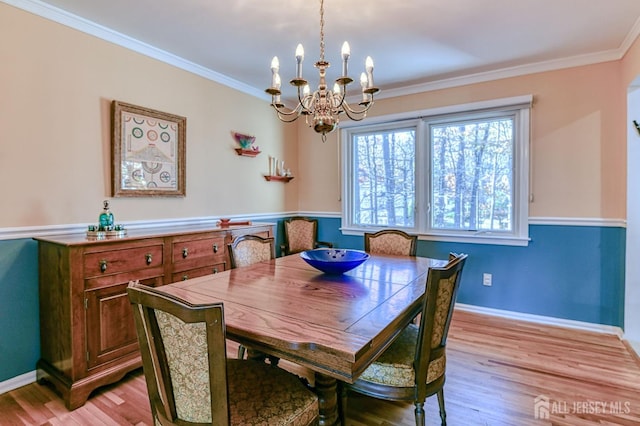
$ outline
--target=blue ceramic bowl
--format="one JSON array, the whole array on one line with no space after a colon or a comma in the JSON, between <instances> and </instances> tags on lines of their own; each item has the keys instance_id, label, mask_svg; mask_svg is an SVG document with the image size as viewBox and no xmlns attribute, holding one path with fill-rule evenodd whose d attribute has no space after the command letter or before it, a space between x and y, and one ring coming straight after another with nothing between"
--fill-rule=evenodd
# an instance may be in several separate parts
<instances>
[{"instance_id":1,"label":"blue ceramic bowl","mask_svg":"<svg viewBox=\"0 0 640 426\"><path fill-rule=\"evenodd\" d=\"M363 251L358 250L346 249L320 248L319 249L309 250L300 253L300 257L313 267L327 274L341 274L346 272L355 268L364 262L369 258L369 254Z\"/></svg>"}]
</instances>

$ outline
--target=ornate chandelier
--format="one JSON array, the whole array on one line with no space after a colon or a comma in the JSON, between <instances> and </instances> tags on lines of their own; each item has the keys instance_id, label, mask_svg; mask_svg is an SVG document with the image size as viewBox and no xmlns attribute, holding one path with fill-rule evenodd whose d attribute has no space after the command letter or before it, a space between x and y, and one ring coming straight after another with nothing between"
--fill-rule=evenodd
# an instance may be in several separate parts
<instances>
[{"instance_id":1,"label":"ornate chandelier","mask_svg":"<svg viewBox=\"0 0 640 426\"><path fill-rule=\"evenodd\" d=\"M293 108L288 108L281 102L281 79L279 73L279 63L278 58L274 57L271 63L272 79L271 86L265 91L272 96L271 105L275 110L279 119L284 122L293 122L303 114L308 125L317 132L322 134L322 140L326 141L326 134L336 129L339 123L339 116L343 113L352 120L359 121L365 118L367 112L374 103L374 94L380 90L373 86L373 60L367 56L365 63L365 70L360 77L360 83L362 90L362 100L359 104L360 108L355 110L346 100L347 85L354 81L348 75L347 63L350 56L350 49L346 40L342 47L342 75L336 80L332 90L328 90L326 82L326 70L331 64L324 59L325 46L324 41L324 1L320 0L320 59L314 64L319 73L318 89L311 93L308 82L302 76L302 64L304 56L304 51L302 45L298 44L295 54L297 65L296 77L290 81L291 85L295 86L297 90L298 104Z\"/></svg>"}]
</instances>

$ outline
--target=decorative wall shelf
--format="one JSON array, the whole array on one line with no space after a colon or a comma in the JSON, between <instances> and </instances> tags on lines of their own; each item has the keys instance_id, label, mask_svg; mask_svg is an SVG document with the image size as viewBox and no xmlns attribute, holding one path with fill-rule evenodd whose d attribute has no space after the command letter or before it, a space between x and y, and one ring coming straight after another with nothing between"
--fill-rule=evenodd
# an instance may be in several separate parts
<instances>
[{"instance_id":1,"label":"decorative wall shelf","mask_svg":"<svg viewBox=\"0 0 640 426\"><path fill-rule=\"evenodd\" d=\"M264 176L267 181L275 181L288 182L294 178L293 176L284 176L270 175L266 175Z\"/></svg>"},{"instance_id":2,"label":"decorative wall shelf","mask_svg":"<svg viewBox=\"0 0 640 426\"><path fill-rule=\"evenodd\" d=\"M236 151L238 155L243 156L247 156L254 157L261 153L261 151L257 150L249 149L235 148L235 152Z\"/></svg>"}]
</instances>

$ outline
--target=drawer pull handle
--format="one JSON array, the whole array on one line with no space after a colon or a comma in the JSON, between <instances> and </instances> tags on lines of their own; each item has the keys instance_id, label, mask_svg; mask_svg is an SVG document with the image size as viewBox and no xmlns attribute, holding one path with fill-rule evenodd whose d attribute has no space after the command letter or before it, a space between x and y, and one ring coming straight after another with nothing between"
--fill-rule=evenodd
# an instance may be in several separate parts
<instances>
[{"instance_id":1,"label":"drawer pull handle","mask_svg":"<svg viewBox=\"0 0 640 426\"><path fill-rule=\"evenodd\" d=\"M100 270L102 273L106 272L107 268L107 261L105 260L100 260L99 264L100 266Z\"/></svg>"},{"instance_id":2,"label":"drawer pull handle","mask_svg":"<svg viewBox=\"0 0 640 426\"><path fill-rule=\"evenodd\" d=\"M214 253L218 253L218 246L219 245L215 244L213 246L213 251Z\"/></svg>"},{"instance_id":3,"label":"drawer pull handle","mask_svg":"<svg viewBox=\"0 0 640 426\"><path fill-rule=\"evenodd\" d=\"M152 254L149 253L145 255L146 264L149 265L151 265L152 261Z\"/></svg>"},{"instance_id":4,"label":"drawer pull handle","mask_svg":"<svg viewBox=\"0 0 640 426\"><path fill-rule=\"evenodd\" d=\"M182 281L184 281L188 280L188 275L186 274L182 276Z\"/></svg>"},{"instance_id":5,"label":"drawer pull handle","mask_svg":"<svg viewBox=\"0 0 640 426\"><path fill-rule=\"evenodd\" d=\"M214 274L218 273L218 268L216 267L213 268L213 272Z\"/></svg>"},{"instance_id":6,"label":"drawer pull handle","mask_svg":"<svg viewBox=\"0 0 640 426\"><path fill-rule=\"evenodd\" d=\"M183 248L182 252L182 256L183 258L187 258L188 254L188 248L184 247L186 248Z\"/></svg>"}]
</instances>

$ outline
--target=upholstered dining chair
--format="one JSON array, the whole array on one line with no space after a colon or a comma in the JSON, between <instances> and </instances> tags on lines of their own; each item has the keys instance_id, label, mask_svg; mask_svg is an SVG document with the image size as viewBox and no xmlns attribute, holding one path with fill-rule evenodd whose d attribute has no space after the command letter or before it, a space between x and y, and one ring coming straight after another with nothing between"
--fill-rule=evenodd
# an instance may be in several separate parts
<instances>
[{"instance_id":1,"label":"upholstered dining chair","mask_svg":"<svg viewBox=\"0 0 640 426\"><path fill-rule=\"evenodd\" d=\"M318 241L318 220L297 216L284 220L284 244L281 245L281 252L285 255L292 254L321 247L333 248L333 244L328 242Z\"/></svg>"},{"instance_id":2,"label":"upholstered dining chair","mask_svg":"<svg viewBox=\"0 0 640 426\"><path fill-rule=\"evenodd\" d=\"M393 255L406 256L415 256L417 245L417 235L411 235L399 230L391 229L386 229L373 233L364 233L364 248L366 252L372 253Z\"/></svg>"},{"instance_id":3,"label":"upholstered dining chair","mask_svg":"<svg viewBox=\"0 0 640 426\"><path fill-rule=\"evenodd\" d=\"M237 237L233 242L228 244L228 250L230 258L231 268L235 268L247 266L256 263L269 260L275 258L274 239L273 237L264 238L257 235L248 234ZM240 344L238 348L238 359L243 359L247 350L245 346ZM268 355L252 350L251 357L255 359L265 359ZM279 361L277 357L268 356L272 364L277 365Z\"/></svg>"},{"instance_id":4,"label":"upholstered dining chair","mask_svg":"<svg viewBox=\"0 0 640 426\"><path fill-rule=\"evenodd\" d=\"M127 290L133 310L153 419L155 425L304 425L317 424L318 414L318 398L295 375L264 363L248 360L227 359L226 354L224 313L223 304L192 305L181 299L160 293L158 289L131 282Z\"/></svg>"},{"instance_id":5,"label":"upholstered dining chair","mask_svg":"<svg viewBox=\"0 0 640 426\"><path fill-rule=\"evenodd\" d=\"M446 341L463 267L466 261L467 254L451 255L447 266L440 268L431 268L428 273L421 320L419 326L412 323L407 326L394 341L362 374L353 384L341 383L341 392L340 417L344 425L348 392L353 391L376 398L395 401L412 401L415 406L415 422L417 426L423 426L425 422L424 403L427 397L437 394L442 425L446 425L446 415L443 388L445 380L446 358Z\"/></svg>"},{"instance_id":6,"label":"upholstered dining chair","mask_svg":"<svg viewBox=\"0 0 640 426\"><path fill-rule=\"evenodd\" d=\"M274 241L274 237L264 237L249 234L239 236L232 242L228 244L228 250L230 258L231 268L247 266L258 262L267 261L275 258Z\"/></svg>"}]
</instances>

